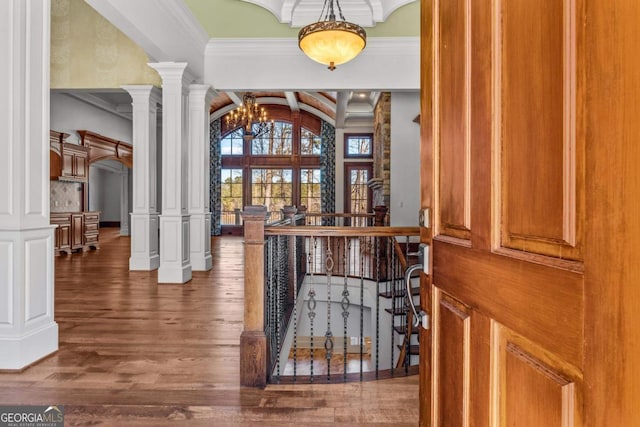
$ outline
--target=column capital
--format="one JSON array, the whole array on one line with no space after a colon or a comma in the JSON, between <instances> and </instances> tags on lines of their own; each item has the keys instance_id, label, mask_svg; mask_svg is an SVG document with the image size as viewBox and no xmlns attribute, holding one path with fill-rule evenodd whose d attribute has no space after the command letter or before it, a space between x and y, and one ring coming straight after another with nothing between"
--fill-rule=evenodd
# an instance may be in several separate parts
<instances>
[{"instance_id":1,"label":"column capital","mask_svg":"<svg viewBox=\"0 0 640 427\"><path fill-rule=\"evenodd\" d=\"M148 63L147 65L156 70L159 74L163 82L163 87L165 82L180 82L184 87L193 80L189 72L186 69L189 63L183 62L159 62L157 63Z\"/></svg>"},{"instance_id":2,"label":"column capital","mask_svg":"<svg viewBox=\"0 0 640 427\"><path fill-rule=\"evenodd\" d=\"M162 96L161 91L158 87L151 85L124 85L120 87L125 90L129 93L133 100L134 104L139 103L144 103L146 102L160 104L162 100Z\"/></svg>"}]
</instances>

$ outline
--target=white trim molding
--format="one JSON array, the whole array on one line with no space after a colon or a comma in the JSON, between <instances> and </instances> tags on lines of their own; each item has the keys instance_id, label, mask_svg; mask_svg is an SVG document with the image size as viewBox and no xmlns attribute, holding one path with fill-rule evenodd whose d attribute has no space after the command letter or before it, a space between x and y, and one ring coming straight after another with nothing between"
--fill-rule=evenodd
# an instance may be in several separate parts
<instances>
[{"instance_id":1,"label":"white trim molding","mask_svg":"<svg viewBox=\"0 0 640 427\"><path fill-rule=\"evenodd\" d=\"M292 27L301 27L317 21L323 8L324 0L306 0L303 2L299 0L243 0L243 1L257 5L269 11L282 23L288 23ZM343 0L340 4L343 14L346 20L362 26L371 27L376 25L376 23L384 22L395 10L405 5L415 2L417 0Z\"/></svg>"}]
</instances>

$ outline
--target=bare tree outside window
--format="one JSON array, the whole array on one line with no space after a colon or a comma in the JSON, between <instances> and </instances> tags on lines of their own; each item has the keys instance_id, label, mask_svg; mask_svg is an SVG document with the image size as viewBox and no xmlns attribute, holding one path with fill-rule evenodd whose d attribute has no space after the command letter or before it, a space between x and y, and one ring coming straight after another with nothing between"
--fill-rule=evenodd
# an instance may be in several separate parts
<instances>
[{"instance_id":1,"label":"bare tree outside window","mask_svg":"<svg viewBox=\"0 0 640 427\"><path fill-rule=\"evenodd\" d=\"M252 204L263 205L267 207L267 211L271 213L271 219L279 218L280 210L288 205L292 205L292 169L253 169L251 185L252 193Z\"/></svg>"}]
</instances>

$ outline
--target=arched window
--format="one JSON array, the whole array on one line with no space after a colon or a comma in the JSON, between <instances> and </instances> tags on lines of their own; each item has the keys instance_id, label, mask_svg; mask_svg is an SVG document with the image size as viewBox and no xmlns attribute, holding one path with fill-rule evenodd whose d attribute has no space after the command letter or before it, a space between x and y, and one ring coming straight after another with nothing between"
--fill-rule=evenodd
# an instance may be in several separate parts
<instances>
[{"instance_id":1,"label":"arched window","mask_svg":"<svg viewBox=\"0 0 640 427\"><path fill-rule=\"evenodd\" d=\"M280 218L280 211L285 205L306 206L309 211L319 212L321 208L321 175L320 171L321 153L320 119L302 112L296 112L284 118L282 113L274 122L273 131L256 138L244 137L242 129L223 129L220 144L222 162L221 179L221 223L223 227L237 226L241 224L239 213L245 206L253 204L265 205L270 213L270 219Z\"/></svg>"}]
</instances>

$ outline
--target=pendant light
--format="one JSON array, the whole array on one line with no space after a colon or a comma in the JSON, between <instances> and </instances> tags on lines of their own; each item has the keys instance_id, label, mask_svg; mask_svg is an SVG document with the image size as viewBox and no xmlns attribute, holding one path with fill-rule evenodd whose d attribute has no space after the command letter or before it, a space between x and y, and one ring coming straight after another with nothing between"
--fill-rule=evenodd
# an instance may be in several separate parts
<instances>
[{"instance_id":1,"label":"pendant light","mask_svg":"<svg viewBox=\"0 0 640 427\"><path fill-rule=\"evenodd\" d=\"M366 31L358 25L345 20L338 0L325 0L319 21L306 26L301 29L298 35L300 49L310 58L317 62L327 65L330 70L335 70L336 66L347 62L355 58L366 46ZM335 7L337 7L340 20L336 20Z\"/></svg>"}]
</instances>

